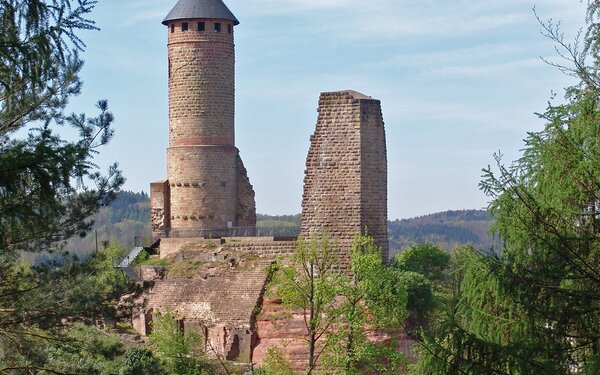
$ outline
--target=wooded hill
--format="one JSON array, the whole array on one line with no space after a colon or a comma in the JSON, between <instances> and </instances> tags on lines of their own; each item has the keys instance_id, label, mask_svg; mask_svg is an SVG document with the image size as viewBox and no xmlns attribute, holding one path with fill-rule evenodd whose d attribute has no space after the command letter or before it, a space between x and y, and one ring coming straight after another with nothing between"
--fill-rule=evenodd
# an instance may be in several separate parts
<instances>
[{"instance_id":1,"label":"wooded hill","mask_svg":"<svg viewBox=\"0 0 600 375\"><path fill-rule=\"evenodd\" d=\"M458 211L448 211L407 219L396 220L388 222L388 235L390 242L390 248L393 255L413 244L417 243L430 242L448 250L460 245L469 244L478 250L487 251L492 250L497 253L500 245L499 241L490 234L490 228L494 220L486 210L460 210Z\"/></svg>"},{"instance_id":2,"label":"wooded hill","mask_svg":"<svg viewBox=\"0 0 600 375\"><path fill-rule=\"evenodd\" d=\"M449 250L456 246L468 243L481 250L497 249L498 245L488 233L492 220L488 213L482 210L462 210L437 213L414 218L390 221L388 226L391 252L395 254L414 243L430 242ZM96 237L99 249L103 247L107 242L118 241L128 248L138 245L145 245L150 243L149 209L149 198L147 194L124 191L119 193L117 199L107 207L102 207L94 217L96 229L84 237L73 238L66 244L66 250L76 253L84 257L94 252L96 248ZM260 230L287 233L298 233L300 229L300 214L280 216L257 214L257 226Z\"/></svg>"}]
</instances>

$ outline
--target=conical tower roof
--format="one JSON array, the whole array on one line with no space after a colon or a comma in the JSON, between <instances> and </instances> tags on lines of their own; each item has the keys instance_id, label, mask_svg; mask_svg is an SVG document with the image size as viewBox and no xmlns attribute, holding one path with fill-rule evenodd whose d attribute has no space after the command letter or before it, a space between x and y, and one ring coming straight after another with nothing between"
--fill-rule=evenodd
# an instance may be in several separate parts
<instances>
[{"instance_id":1,"label":"conical tower roof","mask_svg":"<svg viewBox=\"0 0 600 375\"><path fill-rule=\"evenodd\" d=\"M163 21L163 25L167 25L169 21L184 19L220 19L233 21L235 26L239 24L239 22L233 14L221 0L179 0Z\"/></svg>"}]
</instances>

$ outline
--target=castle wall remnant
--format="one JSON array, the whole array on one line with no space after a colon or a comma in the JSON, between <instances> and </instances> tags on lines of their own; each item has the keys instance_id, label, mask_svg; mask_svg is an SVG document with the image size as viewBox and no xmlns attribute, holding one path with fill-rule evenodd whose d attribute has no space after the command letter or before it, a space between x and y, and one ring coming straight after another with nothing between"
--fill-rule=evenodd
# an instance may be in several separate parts
<instances>
[{"instance_id":1,"label":"castle wall remnant","mask_svg":"<svg viewBox=\"0 0 600 375\"><path fill-rule=\"evenodd\" d=\"M184 332L194 331L202 336L206 350L226 359L249 363L263 360L270 347L282 344L298 369L306 366L305 311L290 311L277 300L263 302L275 259L288 259L296 250L296 240L271 237L233 237L234 233L244 236L255 236L256 217L255 194L235 143L234 124L234 28L239 22L221 0L179 0L163 22L168 32L169 118L169 146L167 152L167 180L151 183L151 226L154 239L160 238L160 257L170 259L171 266L164 268L139 268L139 275L147 288L134 305L133 325L143 336L150 333L152 320L157 312L173 312ZM387 263L389 248L387 234L387 161L384 125L379 101L353 90L320 94L318 120L307 157L302 208L301 232L307 239L329 235L341 248L339 268L348 268L350 243L357 233L367 231L381 247Z\"/></svg>"},{"instance_id":2,"label":"castle wall remnant","mask_svg":"<svg viewBox=\"0 0 600 375\"><path fill-rule=\"evenodd\" d=\"M339 241L343 248L348 248L354 235L365 229L382 248L384 260L388 261L389 245L387 234L387 159L384 124L381 110L380 101L351 90L322 93L319 100L318 119L315 132L311 137L311 144L306 164L302 205L302 235L309 238L326 234ZM347 265L349 253L340 254L342 266Z\"/></svg>"},{"instance_id":3,"label":"castle wall remnant","mask_svg":"<svg viewBox=\"0 0 600 375\"><path fill-rule=\"evenodd\" d=\"M152 287L144 295L143 307L133 313L133 325L139 333L146 335L151 333L151 324L154 312L172 312L180 323L185 333L195 331L204 338L203 348L208 355L217 355L230 360L251 363L256 331L254 314L257 310L267 278L264 264L247 270L231 270L227 272L195 278L175 278L157 279L149 283Z\"/></svg>"},{"instance_id":4,"label":"castle wall remnant","mask_svg":"<svg viewBox=\"0 0 600 375\"><path fill-rule=\"evenodd\" d=\"M234 40L234 28L239 22L221 0L180 0L163 21L168 33L169 119L169 147L167 151L167 181L151 184L152 219L153 237L197 237L226 235L231 227L255 227L256 221L254 192L235 144L234 127L234 67L235 63Z\"/></svg>"}]
</instances>

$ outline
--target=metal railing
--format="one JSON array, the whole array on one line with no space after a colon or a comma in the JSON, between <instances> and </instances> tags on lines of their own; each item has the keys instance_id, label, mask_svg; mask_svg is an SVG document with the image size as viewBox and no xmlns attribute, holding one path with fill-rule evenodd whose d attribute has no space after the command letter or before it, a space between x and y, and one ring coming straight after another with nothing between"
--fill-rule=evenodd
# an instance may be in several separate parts
<instances>
[{"instance_id":1,"label":"metal railing","mask_svg":"<svg viewBox=\"0 0 600 375\"><path fill-rule=\"evenodd\" d=\"M167 233L167 237L193 237L209 239L211 238L232 237L297 237L300 232L300 227L243 227L239 226L237 227L210 229L172 229Z\"/></svg>"}]
</instances>

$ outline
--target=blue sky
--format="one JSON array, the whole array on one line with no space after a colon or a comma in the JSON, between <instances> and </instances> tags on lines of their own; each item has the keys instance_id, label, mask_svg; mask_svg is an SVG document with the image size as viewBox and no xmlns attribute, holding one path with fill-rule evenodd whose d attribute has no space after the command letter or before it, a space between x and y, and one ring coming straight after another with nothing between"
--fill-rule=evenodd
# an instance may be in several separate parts
<instances>
[{"instance_id":1,"label":"blue sky","mask_svg":"<svg viewBox=\"0 0 600 375\"><path fill-rule=\"evenodd\" d=\"M526 132L540 130L543 124L533 113L544 111L553 89L561 97L564 87L574 82L540 60L540 56L555 60L554 45L543 37L532 10L534 5L542 19L560 19L567 38L572 38L584 23L585 5L577 0L451 0L224 0L241 23L236 29L236 140L256 193L258 213L291 214L300 212L305 159L316 122L319 92L353 89L381 100L387 134L389 219L405 218L451 209L484 208L488 200L478 189L482 168L493 162L492 154L500 149L508 162L518 157ZM106 98L115 116L116 139L95 159L102 167L118 160L127 180L125 190L149 191L149 182L166 178L167 118L167 29L160 23L177 0L101 0L92 16L102 30L82 34L86 44L83 93L71 102L71 111L92 113L96 99Z\"/></svg>"}]
</instances>

